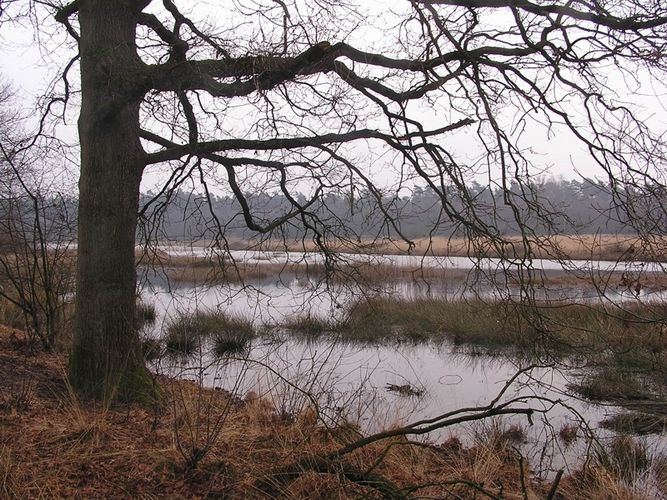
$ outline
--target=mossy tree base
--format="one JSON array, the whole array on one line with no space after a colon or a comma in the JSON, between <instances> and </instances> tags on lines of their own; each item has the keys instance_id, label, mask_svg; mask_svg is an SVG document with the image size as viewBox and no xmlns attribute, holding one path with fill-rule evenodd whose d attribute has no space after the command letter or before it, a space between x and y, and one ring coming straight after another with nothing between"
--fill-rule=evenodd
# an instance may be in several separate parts
<instances>
[{"instance_id":1,"label":"mossy tree base","mask_svg":"<svg viewBox=\"0 0 667 500\"><path fill-rule=\"evenodd\" d=\"M160 391L148 369L143 365L119 367L114 370L109 366L106 371L111 372L100 375L99 364L94 362L91 357L78 351L70 356L69 381L77 396L84 400L97 400L109 405L138 403L143 404L151 404L160 399Z\"/></svg>"}]
</instances>

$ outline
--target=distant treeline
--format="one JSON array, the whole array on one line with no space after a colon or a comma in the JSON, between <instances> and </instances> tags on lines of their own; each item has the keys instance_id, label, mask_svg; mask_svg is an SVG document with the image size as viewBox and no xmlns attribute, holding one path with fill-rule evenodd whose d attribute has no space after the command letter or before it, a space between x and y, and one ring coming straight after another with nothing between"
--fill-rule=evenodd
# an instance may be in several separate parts
<instances>
[{"instance_id":1,"label":"distant treeline","mask_svg":"<svg viewBox=\"0 0 667 500\"><path fill-rule=\"evenodd\" d=\"M143 219L148 232L154 237L182 240L209 239L222 227L227 237L246 238L258 235L256 231L247 230L248 216L251 222L267 230L276 220L286 217L288 221L273 230L286 238L299 238L306 232L311 235L318 233L356 239L401 234L410 238L463 233L464 221L478 220L509 236L518 233L520 225L531 227L536 233L635 233L636 226L629 223L627 202L633 197L629 190L612 192L609 185L595 180L548 180L528 185L511 184L508 193L475 183L467 186L467 193L462 193L453 187L447 188L443 197L430 188L415 188L408 195L392 196L354 188L353 192L340 191L322 195L312 202L303 194L293 195L291 201L279 193L249 193L245 194L246 214L237 199L231 196L211 196L209 200L201 194L179 191L157 196L150 193L142 196L142 204L147 206Z\"/></svg>"},{"instance_id":2,"label":"distant treeline","mask_svg":"<svg viewBox=\"0 0 667 500\"><path fill-rule=\"evenodd\" d=\"M415 188L406 196L391 196L358 189L351 193L340 190L322 195L312 202L303 194L293 195L291 201L280 193L249 193L245 195L246 213L236 197L212 195L208 198L201 193L179 190L157 195L149 192L141 195L142 216L139 231L141 238L184 240L211 239L222 229L226 237L242 239L254 237L259 231L248 229L248 222L269 230L276 220L285 218L285 222L273 228L272 235L292 239L318 232L327 237L334 236L353 239L395 236L399 230L407 238L463 234L464 221L476 220L495 228L502 234L511 235L519 233L520 224L532 228L537 234L602 233L630 234L647 221L655 226L656 220L665 216L661 200L665 199L664 188L612 191L609 185L598 181L584 180L548 180L528 185L511 185L508 196L500 189L493 189L473 182L464 194L450 186L442 197L429 188ZM41 203L45 219L58 226L60 239L67 233L75 236L77 198L58 195ZM34 220L33 199L12 199L10 210L7 199L0 198L0 210L5 216L20 217L23 227L32 225Z\"/></svg>"}]
</instances>

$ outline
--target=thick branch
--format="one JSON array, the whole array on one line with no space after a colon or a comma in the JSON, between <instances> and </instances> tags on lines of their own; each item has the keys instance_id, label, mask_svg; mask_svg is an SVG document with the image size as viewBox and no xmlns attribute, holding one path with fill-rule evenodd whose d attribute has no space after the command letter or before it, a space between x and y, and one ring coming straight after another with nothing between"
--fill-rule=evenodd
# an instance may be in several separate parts
<instances>
[{"instance_id":1,"label":"thick branch","mask_svg":"<svg viewBox=\"0 0 667 500\"><path fill-rule=\"evenodd\" d=\"M374 130L363 129L339 134L333 133L309 137L279 138L263 140L243 139L226 139L172 147L168 149L148 155L147 163L152 164L177 159L187 154L199 155L232 150L260 150L267 151L272 150L300 148L327 144L348 142L361 139L371 139L390 140L391 137ZM141 131L141 138L165 145L165 140L149 132Z\"/></svg>"},{"instance_id":2,"label":"thick branch","mask_svg":"<svg viewBox=\"0 0 667 500\"><path fill-rule=\"evenodd\" d=\"M172 56L173 60L184 61L188 48L188 44L165 26L160 21L155 15L144 13L139 14L139 24L146 26L155 32L159 38L172 47Z\"/></svg>"},{"instance_id":3,"label":"thick branch","mask_svg":"<svg viewBox=\"0 0 667 500\"><path fill-rule=\"evenodd\" d=\"M281 187L286 195L285 178L285 170L287 166L297 166L308 167L305 163L299 162L286 164L279 162L252 158L234 157L227 157L213 153L201 154L201 157L221 165L226 170L230 187L241 207L244 219L248 228L259 233L266 234L279 227L306 210L319 199L320 192L319 188L311 199L305 205L300 205L292 197L287 197L296 209L276 219L264 227L259 225L252 216L250 207L237 181L234 167L246 165L252 165L280 170L282 179ZM142 131L142 137L167 147L175 147L176 145L168 140L146 131Z\"/></svg>"},{"instance_id":4,"label":"thick branch","mask_svg":"<svg viewBox=\"0 0 667 500\"><path fill-rule=\"evenodd\" d=\"M343 63L336 61L333 66L336 74L352 87L356 89L367 89L372 91L389 99L399 103L422 97L428 92L443 86L446 83L458 77L464 65L455 71L445 76L423 84L417 87L404 92L397 92L375 80L368 78L360 77Z\"/></svg>"},{"instance_id":5,"label":"thick branch","mask_svg":"<svg viewBox=\"0 0 667 500\"><path fill-rule=\"evenodd\" d=\"M202 32L195 24L195 23L181 13L174 3L170 0L163 0L163 4L173 17L176 22L188 26L192 32L212 47L218 54L230 59L231 55L224 48L211 37Z\"/></svg>"},{"instance_id":6,"label":"thick branch","mask_svg":"<svg viewBox=\"0 0 667 500\"><path fill-rule=\"evenodd\" d=\"M186 155L194 155L201 156L212 153L234 150L243 150L268 151L272 150L322 146L328 144L343 143L363 139L375 139L384 141L393 147L397 147L399 141L404 141L419 137L423 138L448 132L475 123L470 119L464 119L433 131L415 132L407 134L398 138L375 130L364 129L342 133L335 133L319 135L308 137L278 138L262 140L244 139L228 139L182 145L177 145L151 132L143 130L139 133L142 138L165 147L167 149L147 155L147 164L153 164L180 158Z\"/></svg>"},{"instance_id":7,"label":"thick branch","mask_svg":"<svg viewBox=\"0 0 667 500\"><path fill-rule=\"evenodd\" d=\"M458 61L467 63L482 57L520 57L529 55L538 51L539 47L510 47L496 46L482 47L468 51L456 50L431 59L424 60L396 59L377 54L361 51L343 43L331 45L326 41L314 45L296 57L250 56L220 60L208 60L171 62L150 67L145 84L146 90L153 89L161 91L203 90L216 97L234 97L247 95L259 90L268 90L279 84L293 79L298 76L337 71L341 76L389 97L393 91L367 79L360 79L344 66L336 68L336 58L345 57L355 62L390 69L418 72L424 72L450 62ZM439 83L427 83L422 88L423 92L439 87ZM219 80L232 78L237 80L230 83L224 83ZM413 97L419 97L418 91Z\"/></svg>"},{"instance_id":8,"label":"thick branch","mask_svg":"<svg viewBox=\"0 0 667 500\"><path fill-rule=\"evenodd\" d=\"M80 37L79 35L69 21L69 17L73 15L78 12L79 6L79 0L75 0L63 7L58 10L57 11L54 17L59 23L63 24L70 35L74 39L78 42Z\"/></svg>"},{"instance_id":9,"label":"thick branch","mask_svg":"<svg viewBox=\"0 0 667 500\"><path fill-rule=\"evenodd\" d=\"M79 8L80 0L75 0L59 9L56 13L55 18L57 22L63 23L67 21L69 17L77 13Z\"/></svg>"}]
</instances>

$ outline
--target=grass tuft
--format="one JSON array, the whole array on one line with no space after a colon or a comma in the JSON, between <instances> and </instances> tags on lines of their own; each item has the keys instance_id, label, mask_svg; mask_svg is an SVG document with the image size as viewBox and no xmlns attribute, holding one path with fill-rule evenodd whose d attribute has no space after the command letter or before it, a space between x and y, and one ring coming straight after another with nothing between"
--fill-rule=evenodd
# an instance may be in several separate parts
<instances>
[{"instance_id":1,"label":"grass tuft","mask_svg":"<svg viewBox=\"0 0 667 500\"><path fill-rule=\"evenodd\" d=\"M220 316L214 329L213 338L213 352L218 357L242 355L249 351L252 339L255 337L256 333L251 320L241 316Z\"/></svg>"},{"instance_id":2,"label":"grass tuft","mask_svg":"<svg viewBox=\"0 0 667 500\"><path fill-rule=\"evenodd\" d=\"M612 367L605 367L587 374L580 383L572 385L571 388L588 399L594 401L632 401L652 399L652 394L645 385L638 380L636 376L621 371Z\"/></svg>"},{"instance_id":3,"label":"grass tuft","mask_svg":"<svg viewBox=\"0 0 667 500\"><path fill-rule=\"evenodd\" d=\"M285 319L280 325L284 330L294 335L304 338L316 338L335 331L337 327L331 323L325 320L309 314L303 314L285 318Z\"/></svg>"},{"instance_id":4,"label":"grass tuft","mask_svg":"<svg viewBox=\"0 0 667 500\"><path fill-rule=\"evenodd\" d=\"M162 342L158 339L150 337L145 337L141 339L143 356L146 361L153 361L162 357L163 353L163 349Z\"/></svg>"},{"instance_id":5,"label":"grass tuft","mask_svg":"<svg viewBox=\"0 0 667 500\"><path fill-rule=\"evenodd\" d=\"M401 338L414 340L425 339L432 336L440 336L443 330L442 319L437 313L438 308L435 301L423 299L410 301L385 298L378 298L367 300L362 300L352 305L348 312L342 332L344 340L374 343Z\"/></svg>"},{"instance_id":6,"label":"grass tuft","mask_svg":"<svg viewBox=\"0 0 667 500\"><path fill-rule=\"evenodd\" d=\"M189 355L194 353L211 334L218 319L219 313L213 312L198 312L194 313L182 313L171 319L166 326L166 334L164 340L168 352L183 355Z\"/></svg>"},{"instance_id":7,"label":"grass tuft","mask_svg":"<svg viewBox=\"0 0 667 500\"><path fill-rule=\"evenodd\" d=\"M199 311L194 313L182 314L172 319L166 327L165 344L168 352L183 355L191 355L197 350L202 348L207 341L212 340L213 344L213 352L218 356L223 356L243 353L248 350L249 342L255 337L255 330L250 319L244 317L225 314L217 311Z\"/></svg>"},{"instance_id":8,"label":"grass tuft","mask_svg":"<svg viewBox=\"0 0 667 500\"><path fill-rule=\"evenodd\" d=\"M527 327L521 324L515 309L499 302L485 302L480 300L464 301L453 301L425 298L412 300L389 298L376 298L360 301L351 305L342 332L343 337L347 340L377 343L389 340L403 340L415 342L426 341L449 341L455 344L465 344L496 348L525 343L519 335L520 330Z\"/></svg>"},{"instance_id":9,"label":"grass tuft","mask_svg":"<svg viewBox=\"0 0 667 500\"><path fill-rule=\"evenodd\" d=\"M606 419L601 422L602 427L613 430L620 433L629 434L662 434L667 428L667 416L636 412L627 412L618 414Z\"/></svg>"},{"instance_id":10,"label":"grass tuft","mask_svg":"<svg viewBox=\"0 0 667 500\"><path fill-rule=\"evenodd\" d=\"M596 464L608 471L620 480L630 483L637 481L651 466L652 460L646 444L631 437L626 435L620 435L613 438L611 442L603 448L598 448L594 457Z\"/></svg>"},{"instance_id":11,"label":"grass tuft","mask_svg":"<svg viewBox=\"0 0 667 500\"><path fill-rule=\"evenodd\" d=\"M143 302L142 300L138 300L136 305L135 310L136 321L139 329L145 326L151 326L155 324L157 317L156 309L155 304Z\"/></svg>"},{"instance_id":12,"label":"grass tuft","mask_svg":"<svg viewBox=\"0 0 667 500\"><path fill-rule=\"evenodd\" d=\"M561 441L564 445L566 449L570 447L577 439L579 436L579 426L574 424L564 424L559 430L558 435Z\"/></svg>"}]
</instances>

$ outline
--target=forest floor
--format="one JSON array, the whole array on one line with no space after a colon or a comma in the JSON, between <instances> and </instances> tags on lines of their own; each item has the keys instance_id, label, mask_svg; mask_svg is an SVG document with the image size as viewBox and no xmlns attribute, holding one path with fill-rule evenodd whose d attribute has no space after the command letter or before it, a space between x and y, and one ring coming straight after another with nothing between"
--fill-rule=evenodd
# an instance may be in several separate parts
<instances>
[{"instance_id":1,"label":"forest floor","mask_svg":"<svg viewBox=\"0 0 667 500\"><path fill-rule=\"evenodd\" d=\"M277 411L271 404L251 394L242 399L201 387L190 381L157 378L163 398L151 407L120 407L77 401L66 381L66 357L29 348L22 332L0 326L0 379L4 385L0 398L0 498L361 498L547 498L552 485L531 480L529 465L516 453L516 430L494 426L467 448L453 435L442 443L415 444L400 436L380 441L339 457L335 453L361 436L355 426L324 427L311 407L296 415ZM627 462L621 467L609 461L591 461L586 468L564 476L552 498L602 498L629 499L645 497L646 490L627 484Z\"/></svg>"}]
</instances>

